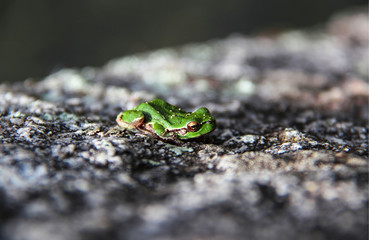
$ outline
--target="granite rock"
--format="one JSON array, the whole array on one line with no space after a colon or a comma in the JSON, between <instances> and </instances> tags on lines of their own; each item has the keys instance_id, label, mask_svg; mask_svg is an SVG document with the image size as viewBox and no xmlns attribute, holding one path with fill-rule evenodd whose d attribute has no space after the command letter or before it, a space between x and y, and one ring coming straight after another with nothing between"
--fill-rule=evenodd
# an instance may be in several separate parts
<instances>
[{"instance_id":1,"label":"granite rock","mask_svg":"<svg viewBox=\"0 0 369 240\"><path fill-rule=\"evenodd\" d=\"M252 37L233 35L225 39L144 53L113 60L101 68L63 69L39 81L28 80L23 83L0 86L0 238L36 240L51 239L216 239L368 239L368 100L369 94L368 75L368 15L363 13L336 16L319 30L296 30L270 35ZM205 138L185 142L181 147L120 129L114 120L117 114L152 98L162 98L191 112L200 106L208 107L217 119L218 127L212 134Z\"/></svg>"}]
</instances>

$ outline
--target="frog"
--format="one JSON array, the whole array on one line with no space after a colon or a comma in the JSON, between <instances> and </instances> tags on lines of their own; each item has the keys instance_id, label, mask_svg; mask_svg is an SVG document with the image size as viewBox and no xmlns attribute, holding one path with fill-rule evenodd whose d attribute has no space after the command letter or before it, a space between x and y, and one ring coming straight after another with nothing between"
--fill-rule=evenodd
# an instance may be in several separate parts
<instances>
[{"instance_id":1,"label":"frog","mask_svg":"<svg viewBox=\"0 0 369 240\"><path fill-rule=\"evenodd\" d=\"M210 111L206 108L202 107L192 112L187 112L178 107L172 105L161 99L155 99L151 101L142 103L135 108L119 113L116 119L118 125L124 129L136 131L136 130L146 135L152 136L165 142L173 142L179 145L182 145L182 141L203 137L205 135L213 131L216 127L216 121L215 117L211 115Z\"/></svg>"}]
</instances>

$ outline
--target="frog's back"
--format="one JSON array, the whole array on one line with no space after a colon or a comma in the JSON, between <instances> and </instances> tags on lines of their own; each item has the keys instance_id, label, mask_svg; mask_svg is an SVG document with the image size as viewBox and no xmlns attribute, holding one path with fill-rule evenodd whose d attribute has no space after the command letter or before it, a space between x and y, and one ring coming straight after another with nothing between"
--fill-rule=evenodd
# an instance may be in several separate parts
<instances>
[{"instance_id":1,"label":"frog's back","mask_svg":"<svg viewBox=\"0 0 369 240\"><path fill-rule=\"evenodd\" d=\"M137 108L137 110L140 110L144 112L145 116L146 119L147 117L147 121L151 121L156 120L160 122L166 127L170 129L172 127L170 126L181 124L180 122L184 119L187 113L187 112L176 107L160 99L154 99L153 101L141 103Z\"/></svg>"}]
</instances>

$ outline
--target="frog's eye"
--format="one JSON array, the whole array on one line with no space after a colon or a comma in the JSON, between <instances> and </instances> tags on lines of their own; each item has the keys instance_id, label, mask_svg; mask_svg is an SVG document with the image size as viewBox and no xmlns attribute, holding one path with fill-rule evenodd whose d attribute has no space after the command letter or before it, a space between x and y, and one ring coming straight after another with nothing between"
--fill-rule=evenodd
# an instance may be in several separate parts
<instances>
[{"instance_id":1,"label":"frog's eye","mask_svg":"<svg viewBox=\"0 0 369 240\"><path fill-rule=\"evenodd\" d=\"M196 123L198 122L192 121L187 124L187 128L190 132L194 132L199 130L200 126L200 124Z\"/></svg>"}]
</instances>

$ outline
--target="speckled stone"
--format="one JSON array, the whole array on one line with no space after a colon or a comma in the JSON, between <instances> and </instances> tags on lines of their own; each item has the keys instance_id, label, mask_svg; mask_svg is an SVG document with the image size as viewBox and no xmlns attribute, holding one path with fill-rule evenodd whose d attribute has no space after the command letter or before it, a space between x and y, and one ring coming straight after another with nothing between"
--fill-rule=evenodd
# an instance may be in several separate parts
<instances>
[{"instance_id":1,"label":"speckled stone","mask_svg":"<svg viewBox=\"0 0 369 240\"><path fill-rule=\"evenodd\" d=\"M237 35L221 40L189 45L174 49L164 49L113 60L101 68L63 69L38 82L29 79L20 85L0 85L0 239L10 240L119 239L141 240L198 239L368 239L368 102L369 96L368 67L368 15L363 13L336 16L320 30L283 32L277 35L248 37ZM191 111L201 106L209 108L217 120L218 128L210 135L204 138L185 142L182 146L172 145L143 135L122 131L114 121L118 113L158 97Z\"/></svg>"}]
</instances>

